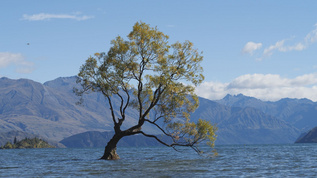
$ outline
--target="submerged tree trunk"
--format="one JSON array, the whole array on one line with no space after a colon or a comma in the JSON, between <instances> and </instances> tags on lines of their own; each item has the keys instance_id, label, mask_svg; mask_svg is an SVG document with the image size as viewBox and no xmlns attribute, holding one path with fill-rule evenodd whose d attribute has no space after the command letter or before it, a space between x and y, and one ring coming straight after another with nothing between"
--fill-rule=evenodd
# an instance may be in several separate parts
<instances>
[{"instance_id":1,"label":"submerged tree trunk","mask_svg":"<svg viewBox=\"0 0 317 178\"><path fill-rule=\"evenodd\" d=\"M119 155L118 155L116 150L117 146L117 144L119 141L123 136L124 135L118 134L116 133L110 141L108 142L106 147L105 148L104 155L99 159L109 160L113 160L120 159Z\"/></svg>"}]
</instances>

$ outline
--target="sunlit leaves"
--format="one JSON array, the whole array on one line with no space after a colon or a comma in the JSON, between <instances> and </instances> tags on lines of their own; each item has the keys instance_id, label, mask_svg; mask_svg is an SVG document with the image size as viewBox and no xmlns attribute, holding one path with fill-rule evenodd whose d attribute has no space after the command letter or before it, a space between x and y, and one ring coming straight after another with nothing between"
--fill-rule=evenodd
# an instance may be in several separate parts
<instances>
[{"instance_id":1,"label":"sunlit leaves","mask_svg":"<svg viewBox=\"0 0 317 178\"><path fill-rule=\"evenodd\" d=\"M210 123L200 120L196 123L190 122L190 114L195 111L199 104L198 99L194 92L194 87L200 84L204 80L203 69L200 64L204 57L195 49L190 41L179 42L169 45L168 41L169 37L157 29L150 26L142 22L137 22L128 36L128 41L119 36L112 40L110 50L106 53L95 53L93 57L88 58L85 64L82 66L78 75L79 79L79 83L83 86L83 90L76 92L82 94L86 91L101 91L112 105L111 96L116 95L121 99L120 111L121 115L117 122L114 113L114 108L110 108L113 114L113 119L118 128L124 120L126 106L136 109L139 113L139 120L138 124L125 131L129 132L134 132L134 130L140 130L145 121L155 125L166 134L173 137L176 145L179 144L188 146L192 146L208 138L212 147L215 139L215 129ZM126 97L121 96L120 90L123 90Z\"/></svg>"}]
</instances>

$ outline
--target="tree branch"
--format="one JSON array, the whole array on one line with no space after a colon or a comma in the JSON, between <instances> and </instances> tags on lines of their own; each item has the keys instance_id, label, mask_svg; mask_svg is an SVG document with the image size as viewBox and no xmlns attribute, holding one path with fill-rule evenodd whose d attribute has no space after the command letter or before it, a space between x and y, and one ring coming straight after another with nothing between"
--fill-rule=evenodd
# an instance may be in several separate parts
<instances>
[{"instance_id":1,"label":"tree branch","mask_svg":"<svg viewBox=\"0 0 317 178\"><path fill-rule=\"evenodd\" d=\"M110 96L109 96L102 90L101 90L104 95L104 97L105 95L107 99L109 104L112 117L114 123L116 126L117 123L115 119L115 116L112 104Z\"/></svg>"},{"instance_id":2,"label":"tree branch","mask_svg":"<svg viewBox=\"0 0 317 178\"><path fill-rule=\"evenodd\" d=\"M166 131L157 124L156 123L151 121L147 119L145 119L145 121L150 123L154 125L166 135L170 137L174 140L173 136L167 133L166 132Z\"/></svg>"},{"instance_id":3,"label":"tree branch","mask_svg":"<svg viewBox=\"0 0 317 178\"><path fill-rule=\"evenodd\" d=\"M127 94L127 100L124 106L123 107L123 103L122 101L121 103L120 110L122 118L120 120L119 118L119 123L117 123L121 126L123 122L125 119L125 112L127 108L130 101L130 96L128 91L126 88L122 90ZM121 95L120 96L121 100L123 101L123 99Z\"/></svg>"},{"instance_id":4,"label":"tree branch","mask_svg":"<svg viewBox=\"0 0 317 178\"><path fill-rule=\"evenodd\" d=\"M177 151L178 150L174 147L179 146L190 147L198 153L201 154L199 153L203 153L197 148L199 147L196 147L194 143L190 143L184 144L175 143L175 142L171 144L166 143L157 137L157 136L144 133L143 131L139 131L135 133L137 134L139 133L147 137L153 138L157 140L160 143L168 147L172 147L173 149Z\"/></svg>"}]
</instances>

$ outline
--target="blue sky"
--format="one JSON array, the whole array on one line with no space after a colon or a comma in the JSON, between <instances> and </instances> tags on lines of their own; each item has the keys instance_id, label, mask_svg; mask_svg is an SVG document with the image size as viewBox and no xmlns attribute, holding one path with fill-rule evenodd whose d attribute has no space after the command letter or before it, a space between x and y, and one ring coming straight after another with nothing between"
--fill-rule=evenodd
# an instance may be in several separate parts
<instances>
[{"instance_id":1,"label":"blue sky","mask_svg":"<svg viewBox=\"0 0 317 178\"><path fill-rule=\"evenodd\" d=\"M153 26L157 26L160 31L170 36L170 42L190 40L199 51L203 51L204 60L202 64L204 68L205 82L197 90L197 94L203 97L211 99L220 99L227 94L242 94L272 101L285 97L296 98L308 98L317 102L317 1L283 1L267 0L215 1L203 0L197 1L177 0L173 1L131 0L114 1L98 0L91 1L85 0L34 0L30 1L20 0L1 0L0 8L0 77L8 77L13 79L26 78L43 83L58 77L75 76L78 72L80 67L88 57L96 52L108 51L112 39L119 35L125 37L132 30L132 26L138 21L143 21Z\"/></svg>"}]
</instances>

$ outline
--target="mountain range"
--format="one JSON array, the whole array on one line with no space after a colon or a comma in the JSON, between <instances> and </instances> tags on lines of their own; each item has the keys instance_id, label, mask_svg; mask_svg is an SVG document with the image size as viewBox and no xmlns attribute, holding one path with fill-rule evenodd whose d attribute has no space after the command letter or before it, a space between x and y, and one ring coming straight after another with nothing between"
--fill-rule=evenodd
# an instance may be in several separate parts
<instances>
[{"instance_id":1,"label":"mountain range","mask_svg":"<svg viewBox=\"0 0 317 178\"><path fill-rule=\"evenodd\" d=\"M314 128L307 132L302 134L295 142L296 143L317 143L317 127L314 127Z\"/></svg>"},{"instance_id":2,"label":"mountain range","mask_svg":"<svg viewBox=\"0 0 317 178\"><path fill-rule=\"evenodd\" d=\"M108 105L101 93L92 93L84 96L84 101L82 105L75 104L79 99L73 92L73 87L77 86L76 81L76 77L61 77L43 84L27 79L22 79L14 80L4 77L0 79L0 133L4 133L12 131L17 131L30 134L38 135L49 140L58 142L71 136L89 131L95 131L104 132L113 130L113 125ZM228 95L222 99L213 101L199 97L200 104L199 108L192 114L191 120L196 121L200 118L208 120L217 125L218 128L216 144L259 144L282 143L293 143L301 133L310 130L317 125L317 103L307 99L291 99L287 98L274 102L264 101L240 94L238 95ZM125 128L137 123L137 111L128 108ZM145 125L142 129L153 134L161 134L150 125ZM120 105L118 98L113 98L115 109ZM5 138L1 138L0 143L5 142Z\"/></svg>"},{"instance_id":3,"label":"mountain range","mask_svg":"<svg viewBox=\"0 0 317 178\"><path fill-rule=\"evenodd\" d=\"M72 148L101 147L105 147L105 144L111 139L114 134L114 132L107 132L91 131L90 131L78 134L66 138L59 142L68 148ZM157 146L161 146L161 144L154 139L140 135L131 135L133 136L123 137L118 144L118 146L122 146L129 147L127 146L140 147ZM170 142L169 138L166 136L161 135L157 135L160 139L165 141L166 143Z\"/></svg>"}]
</instances>

